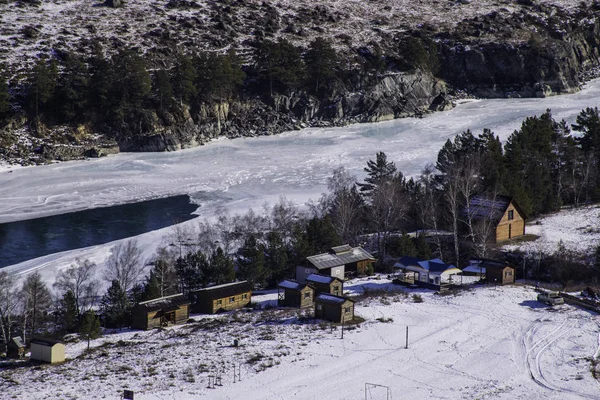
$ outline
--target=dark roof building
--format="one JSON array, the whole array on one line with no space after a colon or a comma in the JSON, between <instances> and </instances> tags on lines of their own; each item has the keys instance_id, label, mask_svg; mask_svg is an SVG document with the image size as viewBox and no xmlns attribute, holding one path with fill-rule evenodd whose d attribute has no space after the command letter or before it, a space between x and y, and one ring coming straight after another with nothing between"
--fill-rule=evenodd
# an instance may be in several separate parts
<instances>
[{"instance_id":1,"label":"dark roof building","mask_svg":"<svg viewBox=\"0 0 600 400\"><path fill-rule=\"evenodd\" d=\"M491 221L495 227L495 234L494 241L499 242L514 238L525 234L525 224L527 217L514 198L506 196L497 196L490 198L483 196L475 196L470 200L468 209L463 209L464 213L470 215L474 221Z\"/></svg>"},{"instance_id":2,"label":"dark roof building","mask_svg":"<svg viewBox=\"0 0 600 400\"><path fill-rule=\"evenodd\" d=\"M25 346L20 336L12 338L8 343L7 348L7 358L19 359L23 358L25 351Z\"/></svg>"},{"instance_id":3,"label":"dark roof building","mask_svg":"<svg viewBox=\"0 0 600 400\"><path fill-rule=\"evenodd\" d=\"M251 285L248 281L242 281L213 286L191 292L192 304L192 312L211 314L223 311L227 311L240 308L250 303L252 290Z\"/></svg>"},{"instance_id":4,"label":"dark roof building","mask_svg":"<svg viewBox=\"0 0 600 400\"><path fill-rule=\"evenodd\" d=\"M132 328L146 330L154 328L183 323L189 319L189 311L190 301L182 294L174 294L176 295L167 296L138 303L132 310Z\"/></svg>"},{"instance_id":5,"label":"dark roof building","mask_svg":"<svg viewBox=\"0 0 600 400\"><path fill-rule=\"evenodd\" d=\"M315 293L317 294L324 293L336 295L341 295L343 292L343 281L335 277L316 274L311 274L306 278L306 282L315 288Z\"/></svg>"},{"instance_id":6,"label":"dark roof building","mask_svg":"<svg viewBox=\"0 0 600 400\"><path fill-rule=\"evenodd\" d=\"M502 285L515 283L516 273L515 267L510 265L509 263L497 260L485 259L470 259L470 266L475 270L479 269L485 276L485 280L489 283L499 284Z\"/></svg>"},{"instance_id":7,"label":"dark roof building","mask_svg":"<svg viewBox=\"0 0 600 400\"><path fill-rule=\"evenodd\" d=\"M346 297L323 293L315 296L315 318L327 320L338 323L348 322L354 319L354 301Z\"/></svg>"},{"instance_id":8,"label":"dark roof building","mask_svg":"<svg viewBox=\"0 0 600 400\"><path fill-rule=\"evenodd\" d=\"M312 306L314 303L314 288L308 285L292 280L284 280L278 284L278 305L285 307L295 307L304 308Z\"/></svg>"}]
</instances>

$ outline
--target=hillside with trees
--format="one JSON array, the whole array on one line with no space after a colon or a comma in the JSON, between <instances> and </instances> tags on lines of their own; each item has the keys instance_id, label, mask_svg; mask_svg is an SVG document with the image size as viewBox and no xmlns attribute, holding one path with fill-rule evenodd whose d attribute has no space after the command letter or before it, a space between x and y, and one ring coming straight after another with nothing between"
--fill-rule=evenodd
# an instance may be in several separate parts
<instances>
[{"instance_id":1,"label":"hillside with trees","mask_svg":"<svg viewBox=\"0 0 600 400\"><path fill-rule=\"evenodd\" d=\"M222 134L228 137L266 135L304 127L379 121L450 108L454 98L470 95L489 97L541 96L575 91L585 79L594 76L599 59L593 49L600 38L597 20L600 6L591 0L574 4L560 0L511 1L451 2L401 1L386 5L375 2L319 2L191 1L147 2L138 0L101 4L62 1L0 2L0 45L0 158L12 162L26 164L99 156L118 151L163 151L195 146ZM35 26L26 21L35 19L41 23Z\"/></svg>"}]
</instances>

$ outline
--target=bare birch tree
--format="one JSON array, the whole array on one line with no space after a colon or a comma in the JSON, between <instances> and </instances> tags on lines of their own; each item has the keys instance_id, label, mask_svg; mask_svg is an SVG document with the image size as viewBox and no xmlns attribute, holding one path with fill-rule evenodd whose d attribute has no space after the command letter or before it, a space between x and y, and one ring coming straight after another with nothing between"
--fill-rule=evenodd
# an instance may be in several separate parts
<instances>
[{"instance_id":1,"label":"bare birch tree","mask_svg":"<svg viewBox=\"0 0 600 400\"><path fill-rule=\"evenodd\" d=\"M371 194L371 203L368 209L368 215L371 223L377 234L378 257L381 265L385 262L386 254L386 243L391 232L400 228L400 224L406 215L408 208L407 199L402 187L402 182L398 179L393 179L382 183L372 189Z\"/></svg>"},{"instance_id":2,"label":"bare birch tree","mask_svg":"<svg viewBox=\"0 0 600 400\"><path fill-rule=\"evenodd\" d=\"M422 187L422 200L419 204L419 215L420 213L423 228L433 231L433 235L432 236L436 246L436 251L433 253L438 257L442 258L442 248L439 229L439 211L440 209L439 192L436 188L436 182L434 172L434 166L428 163L422 171L418 181Z\"/></svg>"},{"instance_id":3,"label":"bare birch tree","mask_svg":"<svg viewBox=\"0 0 600 400\"><path fill-rule=\"evenodd\" d=\"M0 271L0 328L5 349L6 352L6 346L12 337L12 328L14 324L13 317L18 305L17 291L15 287L15 280L13 276L4 271Z\"/></svg>"},{"instance_id":4,"label":"bare birch tree","mask_svg":"<svg viewBox=\"0 0 600 400\"><path fill-rule=\"evenodd\" d=\"M58 273L54 286L59 292L61 296L70 291L75 299L76 310L77 316L80 316L89 309L98 294L99 285L98 281L94 279L94 275L96 264L88 260L76 259L76 262L67 269Z\"/></svg>"},{"instance_id":5,"label":"bare birch tree","mask_svg":"<svg viewBox=\"0 0 600 400\"><path fill-rule=\"evenodd\" d=\"M143 275L145 268L145 263L135 240L129 240L126 242L115 245L111 250L111 254L107 261L103 277L107 282L118 281L124 291L127 292L136 284Z\"/></svg>"}]
</instances>

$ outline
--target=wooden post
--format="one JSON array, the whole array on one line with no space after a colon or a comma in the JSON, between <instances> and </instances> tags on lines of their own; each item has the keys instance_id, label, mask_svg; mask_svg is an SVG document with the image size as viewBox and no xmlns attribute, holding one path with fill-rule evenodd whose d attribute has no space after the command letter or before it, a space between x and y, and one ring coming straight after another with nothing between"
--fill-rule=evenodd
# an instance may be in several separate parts
<instances>
[{"instance_id":1,"label":"wooden post","mask_svg":"<svg viewBox=\"0 0 600 400\"><path fill-rule=\"evenodd\" d=\"M406 338L405 349L408 349L408 345L409 333L409 328L410 327L406 326Z\"/></svg>"},{"instance_id":2,"label":"wooden post","mask_svg":"<svg viewBox=\"0 0 600 400\"><path fill-rule=\"evenodd\" d=\"M341 324L342 322L341 329L341 339L345 338L344 337L344 315L342 312L342 319Z\"/></svg>"}]
</instances>

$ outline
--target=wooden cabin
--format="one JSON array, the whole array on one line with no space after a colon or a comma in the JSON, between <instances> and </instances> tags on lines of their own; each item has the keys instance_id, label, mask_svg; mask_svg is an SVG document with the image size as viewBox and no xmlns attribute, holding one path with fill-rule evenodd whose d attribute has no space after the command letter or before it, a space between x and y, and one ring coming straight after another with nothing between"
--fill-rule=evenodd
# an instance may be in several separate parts
<instances>
[{"instance_id":1,"label":"wooden cabin","mask_svg":"<svg viewBox=\"0 0 600 400\"><path fill-rule=\"evenodd\" d=\"M315 289L307 284L303 284L293 280L285 280L278 284L278 305L284 307L290 307L305 308L313 306L314 304Z\"/></svg>"},{"instance_id":2,"label":"wooden cabin","mask_svg":"<svg viewBox=\"0 0 600 400\"><path fill-rule=\"evenodd\" d=\"M477 270L481 271L481 274L485 276L485 281L489 283L503 285L515 283L516 275L515 267L512 266L505 262L496 260L484 259L472 259L470 262L470 266L473 270Z\"/></svg>"},{"instance_id":3,"label":"wooden cabin","mask_svg":"<svg viewBox=\"0 0 600 400\"><path fill-rule=\"evenodd\" d=\"M65 361L65 345L61 342L56 340L45 338L33 338L30 342L30 360L45 362L53 364Z\"/></svg>"},{"instance_id":4,"label":"wooden cabin","mask_svg":"<svg viewBox=\"0 0 600 400\"><path fill-rule=\"evenodd\" d=\"M342 280L348 276L361 275L365 275L370 265L377 260L366 251L360 247L353 248L346 244L346 245L334 247L328 252L307 257L305 266L298 266L296 270L296 280L300 282L305 282L306 277L311 274L316 274L332 276Z\"/></svg>"},{"instance_id":5,"label":"wooden cabin","mask_svg":"<svg viewBox=\"0 0 600 400\"><path fill-rule=\"evenodd\" d=\"M354 301L346 297L323 293L315 296L315 309L314 314L315 318L327 320L338 323L348 322L354 319Z\"/></svg>"},{"instance_id":6,"label":"wooden cabin","mask_svg":"<svg viewBox=\"0 0 600 400\"><path fill-rule=\"evenodd\" d=\"M481 196L474 196L470 201L468 210L465 209L477 223L493 223L494 229L494 238L495 242L501 242L521 236L525 235L525 228L527 216L519 206L514 198L505 196L497 196L492 199Z\"/></svg>"},{"instance_id":7,"label":"wooden cabin","mask_svg":"<svg viewBox=\"0 0 600 400\"><path fill-rule=\"evenodd\" d=\"M316 274L310 274L306 279L306 283L314 287L316 296L317 294L324 293L336 295L342 295L343 291L343 281L335 277L327 276Z\"/></svg>"},{"instance_id":8,"label":"wooden cabin","mask_svg":"<svg viewBox=\"0 0 600 400\"><path fill-rule=\"evenodd\" d=\"M177 324L185 323L189 319L190 307L190 301L181 293L138 303L132 310L132 328L145 330Z\"/></svg>"},{"instance_id":9,"label":"wooden cabin","mask_svg":"<svg viewBox=\"0 0 600 400\"><path fill-rule=\"evenodd\" d=\"M251 302L251 296L252 290L249 281L241 281L209 287L191 292L192 304L192 311L196 313L213 314L219 312L228 311L241 308L247 305Z\"/></svg>"},{"instance_id":10,"label":"wooden cabin","mask_svg":"<svg viewBox=\"0 0 600 400\"><path fill-rule=\"evenodd\" d=\"M7 345L7 358L14 359L23 359L25 352L25 346L20 336L11 338Z\"/></svg>"}]
</instances>

